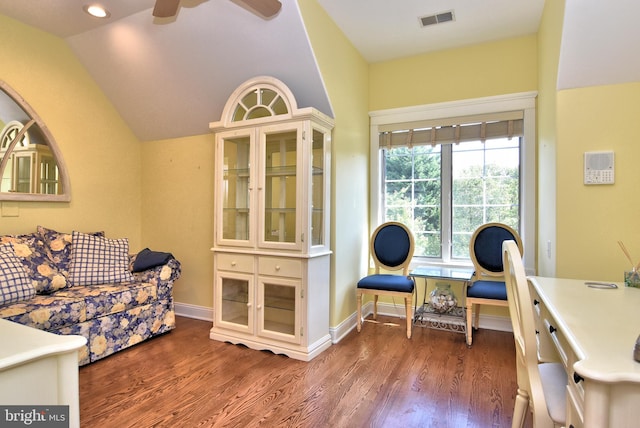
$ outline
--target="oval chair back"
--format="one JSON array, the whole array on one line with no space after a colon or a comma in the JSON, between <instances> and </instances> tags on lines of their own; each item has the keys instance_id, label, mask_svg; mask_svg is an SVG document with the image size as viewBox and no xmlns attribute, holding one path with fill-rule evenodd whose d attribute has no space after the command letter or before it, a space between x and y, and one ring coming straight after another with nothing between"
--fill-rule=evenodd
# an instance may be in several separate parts
<instances>
[{"instance_id":1,"label":"oval chair back","mask_svg":"<svg viewBox=\"0 0 640 428\"><path fill-rule=\"evenodd\" d=\"M403 275L407 275L409 266L414 252L414 243L412 234L406 226L397 222L388 222L381 225L374 231L370 244L370 249L377 273L382 269L394 271L395 270L403 269Z\"/></svg>"}]
</instances>

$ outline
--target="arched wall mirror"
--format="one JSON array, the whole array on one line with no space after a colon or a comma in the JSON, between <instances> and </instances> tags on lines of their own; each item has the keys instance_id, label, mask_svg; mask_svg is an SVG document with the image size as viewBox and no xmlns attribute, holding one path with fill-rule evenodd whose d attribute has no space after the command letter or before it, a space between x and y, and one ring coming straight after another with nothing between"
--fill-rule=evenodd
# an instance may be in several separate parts
<instances>
[{"instance_id":1,"label":"arched wall mirror","mask_svg":"<svg viewBox=\"0 0 640 428\"><path fill-rule=\"evenodd\" d=\"M22 97L0 79L0 201L70 201L70 185L64 162L53 137L41 119Z\"/></svg>"}]
</instances>

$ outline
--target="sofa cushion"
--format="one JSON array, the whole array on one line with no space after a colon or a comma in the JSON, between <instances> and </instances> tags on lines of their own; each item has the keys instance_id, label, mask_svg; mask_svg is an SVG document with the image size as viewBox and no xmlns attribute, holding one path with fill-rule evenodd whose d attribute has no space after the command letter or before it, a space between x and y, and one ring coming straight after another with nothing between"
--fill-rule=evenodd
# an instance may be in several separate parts
<instances>
[{"instance_id":1,"label":"sofa cushion","mask_svg":"<svg viewBox=\"0 0 640 428\"><path fill-rule=\"evenodd\" d=\"M134 278L129 269L129 244L127 238L117 239L110 239L100 236L96 236L74 231L72 237L72 259L70 269L70 276L72 285L93 285L134 282Z\"/></svg>"},{"instance_id":2,"label":"sofa cushion","mask_svg":"<svg viewBox=\"0 0 640 428\"><path fill-rule=\"evenodd\" d=\"M43 330L49 331L72 325L86 320L86 307L85 302L81 299L75 299L56 295L36 295L31 299L13 304L8 306L0 307L0 317L15 322Z\"/></svg>"},{"instance_id":3,"label":"sofa cushion","mask_svg":"<svg viewBox=\"0 0 640 428\"><path fill-rule=\"evenodd\" d=\"M0 237L0 242L11 243L14 251L16 255L20 260L32 285L38 294L47 294L66 287L69 285L65 274L59 270L57 266L51 260L48 255L44 241L37 233L32 234L18 235L7 235Z\"/></svg>"},{"instance_id":4,"label":"sofa cushion","mask_svg":"<svg viewBox=\"0 0 640 428\"><path fill-rule=\"evenodd\" d=\"M128 310L137 306L145 305L157 300L157 287L150 283L135 283L131 284L110 284L75 287L60 291L55 295L75 300L84 300L86 308L86 319L89 320L97 318L101 316Z\"/></svg>"},{"instance_id":5,"label":"sofa cushion","mask_svg":"<svg viewBox=\"0 0 640 428\"><path fill-rule=\"evenodd\" d=\"M71 261L72 233L61 232L38 225L37 228L37 233L44 242L46 252L50 260L63 275L68 279ZM104 232L102 231L94 232L88 234L98 236L104 236Z\"/></svg>"},{"instance_id":6,"label":"sofa cushion","mask_svg":"<svg viewBox=\"0 0 640 428\"><path fill-rule=\"evenodd\" d=\"M21 262L15 254L11 244L4 244L0 246L0 306L7 305L31 298L35 295L35 290L32 286L23 267Z\"/></svg>"}]
</instances>

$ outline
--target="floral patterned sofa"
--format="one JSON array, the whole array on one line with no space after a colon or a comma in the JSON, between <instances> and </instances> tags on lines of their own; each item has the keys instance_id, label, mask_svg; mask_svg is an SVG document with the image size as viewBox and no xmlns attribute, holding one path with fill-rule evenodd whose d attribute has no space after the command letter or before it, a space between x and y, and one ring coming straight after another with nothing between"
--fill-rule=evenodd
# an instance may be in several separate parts
<instances>
[{"instance_id":1,"label":"floral patterned sofa","mask_svg":"<svg viewBox=\"0 0 640 428\"><path fill-rule=\"evenodd\" d=\"M165 333L175 328L175 316L172 289L181 272L181 265L171 254L155 252L146 249L134 255L129 254L128 239L107 239L102 232L87 234L78 232L62 233L39 226L32 234L0 236L0 318L58 334L71 334L84 336L88 343L79 353L79 364L84 365L93 362L152 337Z\"/></svg>"}]
</instances>

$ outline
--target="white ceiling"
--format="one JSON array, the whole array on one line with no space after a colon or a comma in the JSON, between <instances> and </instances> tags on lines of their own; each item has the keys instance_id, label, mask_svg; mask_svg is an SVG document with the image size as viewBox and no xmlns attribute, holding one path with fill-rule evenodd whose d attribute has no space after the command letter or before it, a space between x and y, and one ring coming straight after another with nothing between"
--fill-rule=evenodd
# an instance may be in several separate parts
<instances>
[{"instance_id":1,"label":"white ceiling","mask_svg":"<svg viewBox=\"0 0 640 428\"><path fill-rule=\"evenodd\" d=\"M0 0L0 13L64 38L137 136L144 141L208 133L208 122L219 120L227 98L242 82L258 75L271 75L285 82L295 94L299 107L313 106L332 116L332 109L304 28L296 0L284 0L280 13L270 20L261 19L230 0L183 0L177 17L168 19L152 18L153 0L101 0L111 13L109 20L94 19L82 12L82 6L91 0ZM511 0L317 0L369 63L516 36L536 33L544 5L544 0L515 1ZM560 88L640 80L640 59L637 47L640 37L640 26L634 27L632 20L640 11L636 0L567 0L559 77ZM418 17L453 10L455 21L421 29Z\"/></svg>"}]
</instances>

